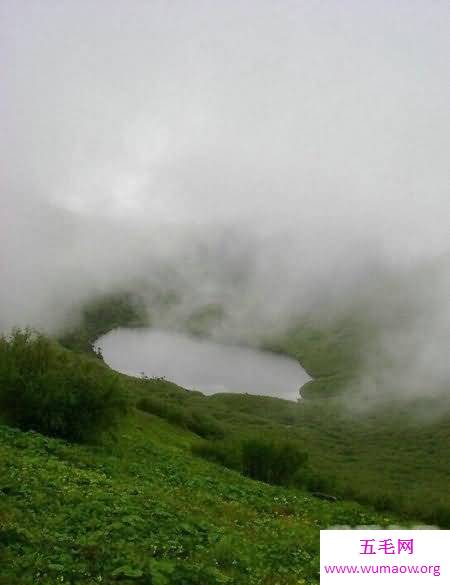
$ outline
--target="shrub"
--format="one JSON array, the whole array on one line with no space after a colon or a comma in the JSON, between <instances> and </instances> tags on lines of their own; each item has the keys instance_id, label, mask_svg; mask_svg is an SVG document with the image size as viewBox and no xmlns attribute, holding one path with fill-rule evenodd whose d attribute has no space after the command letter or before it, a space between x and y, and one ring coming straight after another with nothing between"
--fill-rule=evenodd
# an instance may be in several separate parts
<instances>
[{"instance_id":1,"label":"shrub","mask_svg":"<svg viewBox=\"0 0 450 585\"><path fill-rule=\"evenodd\" d=\"M311 492L324 492L334 494L336 490L336 482L334 477L324 475L308 466L305 466L297 471L293 479L295 485Z\"/></svg>"},{"instance_id":2,"label":"shrub","mask_svg":"<svg viewBox=\"0 0 450 585\"><path fill-rule=\"evenodd\" d=\"M102 432L112 428L126 410L126 399L117 375L88 358L72 355L44 336L27 330L23 331L17 330L8 337L0 336L0 411L8 422L25 430L35 430L41 433L74 441L83 441L93 439Z\"/></svg>"},{"instance_id":3,"label":"shrub","mask_svg":"<svg viewBox=\"0 0 450 585\"><path fill-rule=\"evenodd\" d=\"M450 529L450 508L447 501L446 505L445 503L437 504L435 508L430 510L426 512L427 521L444 529ZM423 510L420 511L423 513Z\"/></svg>"},{"instance_id":4,"label":"shrub","mask_svg":"<svg viewBox=\"0 0 450 585\"><path fill-rule=\"evenodd\" d=\"M189 430L201 437L214 439L223 438L225 434L224 429L216 419L209 414L181 407L172 401L162 400L152 397L146 397L139 400L137 404L137 408L165 419L170 423Z\"/></svg>"},{"instance_id":5,"label":"shrub","mask_svg":"<svg viewBox=\"0 0 450 585\"><path fill-rule=\"evenodd\" d=\"M163 418L167 418L167 402L151 397L147 397L139 400L136 405L138 409L143 411Z\"/></svg>"},{"instance_id":6,"label":"shrub","mask_svg":"<svg viewBox=\"0 0 450 585\"><path fill-rule=\"evenodd\" d=\"M242 456L240 444L222 441L204 441L193 445L192 448L192 452L196 455L213 462L218 463L228 468L233 469L238 471L242 471Z\"/></svg>"},{"instance_id":7,"label":"shrub","mask_svg":"<svg viewBox=\"0 0 450 585\"><path fill-rule=\"evenodd\" d=\"M294 442L282 440L252 438L239 442L231 440L223 441L206 441L192 447L193 453L206 459L221 464L226 467L237 470L250 477L267 483L285 485L296 484L299 472L306 464L308 456Z\"/></svg>"},{"instance_id":8,"label":"shrub","mask_svg":"<svg viewBox=\"0 0 450 585\"><path fill-rule=\"evenodd\" d=\"M300 449L296 443L289 441L279 441L257 438L253 438L243 442L242 447L242 465L243 473L248 476L268 483L285 485L293 482L294 477L300 467L305 465L308 457L306 453Z\"/></svg>"},{"instance_id":9,"label":"shrub","mask_svg":"<svg viewBox=\"0 0 450 585\"><path fill-rule=\"evenodd\" d=\"M215 418L208 414L204 413L200 413L197 411L192 410L186 412L186 425L188 429L203 438L220 439L225 436L225 431Z\"/></svg>"}]
</instances>

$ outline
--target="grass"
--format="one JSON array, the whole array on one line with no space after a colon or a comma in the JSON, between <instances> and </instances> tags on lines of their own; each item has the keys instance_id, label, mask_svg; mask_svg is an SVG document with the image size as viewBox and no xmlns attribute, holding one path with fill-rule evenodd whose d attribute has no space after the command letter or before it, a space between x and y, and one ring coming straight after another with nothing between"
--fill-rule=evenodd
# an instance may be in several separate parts
<instances>
[{"instance_id":1,"label":"grass","mask_svg":"<svg viewBox=\"0 0 450 585\"><path fill-rule=\"evenodd\" d=\"M100 446L76 445L7 427L0 427L0 584L13 585L72 583L125 583L180 584L292 585L318 583L318 549L319 529L335 525L388 524L399 519L389 514L377 514L369 508L350 502L332 503L321 501L302 491L284 489L248 479L239 474L191 455L190 447L200 439L193 434L175 427L156 416L135 412L129 416L115 440Z\"/></svg>"},{"instance_id":2,"label":"grass","mask_svg":"<svg viewBox=\"0 0 450 585\"><path fill-rule=\"evenodd\" d=\"M296 327L276 339L261 340L261 345L296 357L315 378L299 404L275 398L232 394L205 395L188 391L164 379L137 379L120 374L119 379L131 402L128 413L116 433L97 444L77 444L0 424L0 585L126 583L161 585L316 585L319 581L319 529L340 525L352 526L429 523L450 526L449 481L450 426L445 418L422 422L396 405L366 414L351 414L340 407L349 382L357 380L361 345L371 332L351 320L325 327L307 325ZM268 484L246 477L242 473L198 456L252 440L256 435L276 445L281 439L297 446L308 455L309 486L323 482L339 500L332 502L313 497L311 491ZM112 296L85 308L82 323L61 338L69 353L94 365L98 377L111 375L107 366L91 352L96 337L114 325L143 324L148 318L133 298ZM208 315L217 320L217 310L197 313L190 324L198 333L207 334Z\"/></svg>"},{"instance_id":3,"label":"grass","mask_svg":"<svg viewBox=\"0 0 450 585\"><path fill-rule=\"evenodd\" d=\"M450 508L448 496L450 484L449 465L450 426L446 420L422 422L397 408L388 413L384 410L358 416L347 413L331 401L305 401L297 405L280 399L236 394L220 394L209 396L188 392L167 381L151 380L136 380L129 377L128 382L133 388L130 392L138 395L149 394L155 402L160 401L167 412L194 411L207 420L213 419L222 428L222 435L236 441L257 435L282 440L289 438L307 452L309 464L317 476L333 486L333 494L373 505L380 509L399 512L427 523L450 526Z\"/></svg>"},{"instance_id":4,"label":"grass","mask_svg":"<svg viewBox=\"0 0 450 585\"><path fill-rule=\"evenodd\" d=\"M153 403L153 411L185 429L194 412L198 421L204 419L206 428L214 428L216 438L229 438L239 441L259 435L288 438L298 442L307 451L310 464L322 481L333 486L334 494L414 517L431 524L450 527L450 422L448 416L426 420L413 414L425 411L431 406L424 401L405 411L404 403L391 403L380 409L357 413L342 409L342 399L352 401L350 388L357 388L358 375L364 352L375 344L376 330L372 324L354 316L322 325L312 321L293 326L282 335L261 340L260 346L296 358L314 379L301 390L305 399L297 404L276 398L233 394L220 394L205 396L199 392L190 392L165 380L140 380L124 376L129 394ZM92 329L106 328L105 314L116 323L116 297L112 296L110 300L106 297L89 307L89 317ZM208 314L214 326L219 313L217 307L208 307L193 314L193 322L201 315L202 334L208 335ZM148 317L141 311L141 323L148 321ZM200 435L208 439L208 433L200 430ZM141 305L133 299L132 307ZM137 322L135 313L131 321Z\"/></svg>"}]
</instances>

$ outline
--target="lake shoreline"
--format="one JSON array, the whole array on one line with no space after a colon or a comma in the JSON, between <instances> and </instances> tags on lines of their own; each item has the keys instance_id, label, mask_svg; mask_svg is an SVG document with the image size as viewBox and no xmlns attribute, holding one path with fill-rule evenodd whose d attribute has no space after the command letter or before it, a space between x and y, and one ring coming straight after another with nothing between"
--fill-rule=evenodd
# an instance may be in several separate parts
<instances>
[{"instance_id":1,"label":"lake shoreline","mask_svg":"<svg viewBox=\"0 0 450 585\"><path fill-rule=\"evenodd\" d=\"M190 390L199 391L206 395L224 393L247 394L274 397L294 401L301 399L301 389L312 379L297 360L292 357L268 350L246 345L227 344L215 341L205 337L174 331L138 326L140 327L118 327L99 337L93 344L94 350L100 349L103 359L108 366L121 373L135 377L162 377Z\"/></svg>"}]
</instances>

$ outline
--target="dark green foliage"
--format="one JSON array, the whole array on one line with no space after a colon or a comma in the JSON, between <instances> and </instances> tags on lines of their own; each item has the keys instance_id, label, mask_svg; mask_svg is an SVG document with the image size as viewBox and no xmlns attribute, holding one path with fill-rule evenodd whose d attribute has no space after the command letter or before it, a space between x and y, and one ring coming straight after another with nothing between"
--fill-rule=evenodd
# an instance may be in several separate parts
<instances>
[{"instance_id":1,"label":"dark green foliage","mask_svg":"<svg viewBox=\"0 0 450 585\"><path fill-rule=\"evenodd\" d=\"M0 337L0 413L9 423L26 430L34 430L49 435L76 441L92 440L101 433L114 427L126 409L126 399L118 375L90 360L77 358L41 334L17 330L10 337Z\"/></svg>"},{"instance_id":2,"label":"dark green foliage","mask_svg":"<svg viewBox=\"0 0 450 585\"><path fill-rule=\"evenodd\" d=\"M196 410L187 411L186 427L193 432L201 437L206 438L218 439L223 438L225 433L222 427L215 418L205 413L194 411Z\"/></svg>"},{"instance_id":3,"label":"dark green foliage","mask_svg":"<svg viewBox=\"0 0 450 585\"><path fill-rule=\"evenodd\" d=\"M357 525L403 523L401 518L376 514L369 508L354 503L321 501L304 492L258 482L189 454L189 445L200 440L194 435L134 409L125 420L115 441L106 440L100 445L80 445L0 426L0 583L7 585L55 585L59 583L78 585L133 583L160 585L316 585L319 581L319 529L339 524Z\"/></svg>"},{"instance_id":4,"label":"dark green foliage","mask_svg":"<svg viewBox=\"0 0 450 585\"><path fill-rule=\"evenodd\" d=\"M180 423L182 420L181 408L173 406L169 409L166 402L152 397L147 397L139 400L136 405L138 409L151 414L167 419L169 416L169 410L170 412L170 416L174 418L178 418L178 414ZM175 423L175 420L170 421Z\"/></svg>"},{"instance_id":5,"label":"dark green foliage","mask_svg":"<svg viewBox=\"0 0 450 585\"><path fill-rule=\"evenodd\" d=\"M220 441L203 441L192 445L192 453L209 461L220 464L227 468L242 472L242 450L240 442Z\"/></svg>"},{"instance_id":6,"label":"dark green foliage","mask_svg":"<svg viewBox=\"0 0 450 585\"><path fill-rule=\"evenodd\" d=\"M224 429L216 419L207 413L187 407L181 406L176 403L151 397L146 397L139 400L136 405L138 409L148 413L154 414L163 418L174 424L191 431L203 438L223 438L225 433Z\"/></svg>"},{"instance_id":7,"label":"dark green foliage","mask_svg":"<svg viewBox=\"0 0 450 585\"><path fill-rule=\"evenodd\" d=\"M245 440L242 446L242 457L243 473L252 478L274 484L286 485L292 482L293 477L300 467L306 463L308 457L306 453L300 449L298 445L292 442L286 441L278 441L258 438Z\"/></svg>"},{"instance_id":8,"label":"dark green foliage","mask_svg":"<svg viewBox=\"0 0 450 585\"><path fill-rule=\"evenodd\" d=\"M306 466L308 455L303 451L294 442L281 439L268 439L253 437L239 442L235 440L206 442L192 446L193 453L211 461L222 464L226 467L237 470L250 478L276 485L295 485L300 470Z\"/></svg>"},{"instance_id":9,"label":"dark green foliage","mask_svg":"<svg viewBox=\"0 0 450 585\"><path fill-rule=\"evenodd\" d=\"M357 416L342 409L342 402L327 400L306 400L296 403L269 397L233 394L220 394L205 396L197 392L190 392L166 380L143 380L127 378L131 393L139 396L150 396L166 404L165 418L180 426L176 421L177 412L191 410L213 417L223 428L226 443L214 441L212 445L199 446L198 455L203 450L207 459L235 469L237 464L228 462L228 445L233 444L232 450L246 438L253 436L269 436L282 441L287 436L309 454L308 465L301 468L293 483L313 492L322 492L343 498L369 504L379 509L403 513L429 524L444 526L444 522L448 522L449 504L448 446L450 442L450 426L447 419L433 420L428 424L416 419L399 407ZM174 416L168 413L173 408Z\"/></svg>"},{"instance_id":10,"label":"dark green foliage","mask_svg":"<svg viewBox=\"0 0 450 585\"><path fill-rule=\"evenodd\" d=\"M368 351L368 344L373 335L372 327L361 318L358 322L348 317L339 321L325 324L303 322L292 327L280 336L274 339L267 339L261 344L265 348L280 353L290 355L299 361L312 378L302 389L301 393L303 398L310 399L328 399L347 391L350 384L357 376L362 364L363 353Z\"/></svg>"},{"instance_id":11,"label":"dark green foliage","mask_svg":"<svg viewBox=\"0 0 450 585\"><path fill-rule=\"evenodd\" d=\"M312 469L308 464L296 472L293 478L293 484L299 487L314 493L315 492L327 493L331 495L334 495L336 491L336 482L334 477L326 476L318 471L317 469Z\"/></svg>"}]
</instances>

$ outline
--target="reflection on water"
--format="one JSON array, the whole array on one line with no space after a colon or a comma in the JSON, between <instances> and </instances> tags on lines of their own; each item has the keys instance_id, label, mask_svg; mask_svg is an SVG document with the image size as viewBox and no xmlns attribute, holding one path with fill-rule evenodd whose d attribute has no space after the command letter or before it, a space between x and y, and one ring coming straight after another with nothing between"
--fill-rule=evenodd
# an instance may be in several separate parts
<instances>
[{"instance_id":1,"label":"reflection on water","mask_svg":"<svg viewBox=\"0 0 450 585\"><path fill-rule=\"evenodd\" d=\"M96 345L101 348L106 363L116 370L131 375L139 376L144 374L149 377L164 377L186 388L199 390L207 395L221 392L231 392L267 395L293 400L299 399L299 390L310 378L295 360L265 351L244 347L225 345L208 340L196 338L180 333L151 329L115 329L98 340Z\"/></svg>"}]
</instances>

